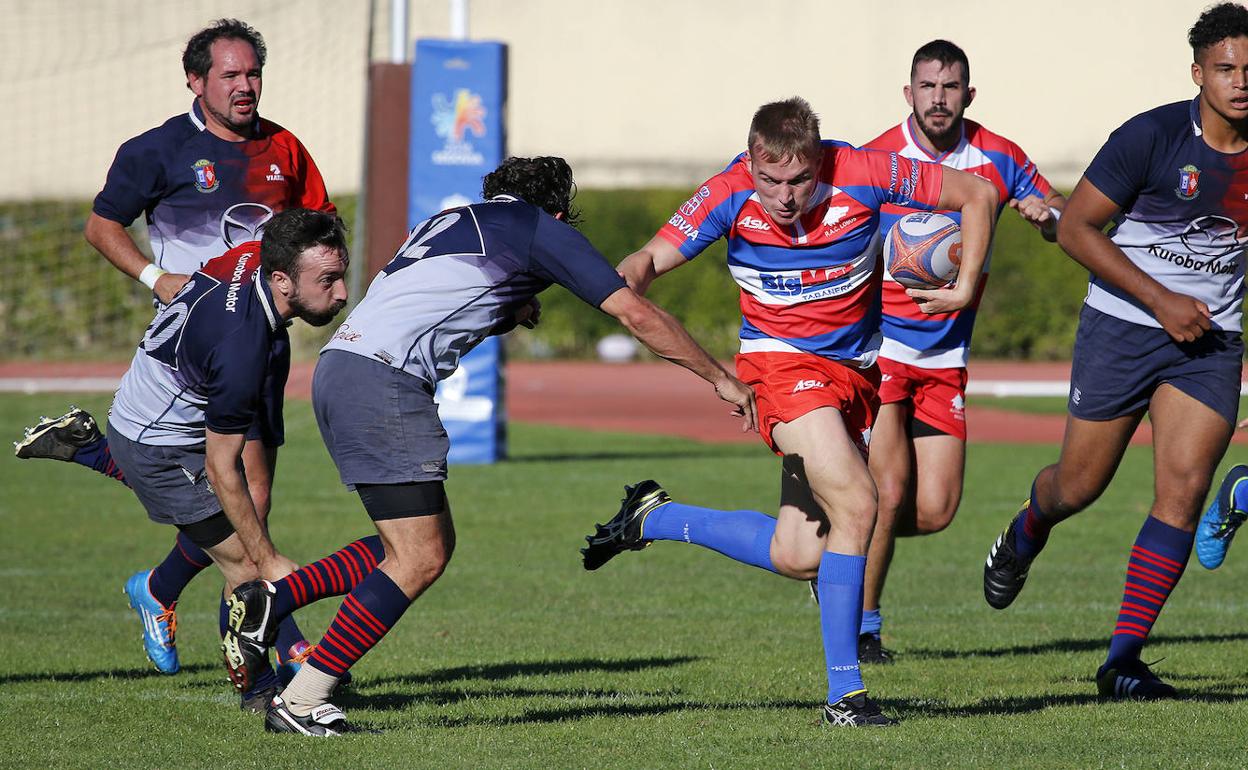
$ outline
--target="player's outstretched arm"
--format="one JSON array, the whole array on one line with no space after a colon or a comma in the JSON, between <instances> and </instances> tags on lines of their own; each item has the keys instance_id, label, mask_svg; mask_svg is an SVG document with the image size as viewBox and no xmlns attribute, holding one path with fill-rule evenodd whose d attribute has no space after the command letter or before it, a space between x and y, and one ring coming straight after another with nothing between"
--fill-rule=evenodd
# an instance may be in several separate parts
<instances>
[{"instance_id":1,"label":"player's outstretched arm","mask_svg":"<svg viewBox=\"0 0 1248 770\"><path fill-rule=\"evenodd\" d=\"M248 555L260 570L260 576L270 580L280 579L298 567L293 562L276 551L264 525L258 516L246 481L237 466L243 453L245 434L220 434L206 428L206 472L226 516L232 525Z\"/></svg>"},{"instance_id":2,"label":"player's outstretched arm","mask_svg":"<svg viewBox=\"0 0 1248 770\"><path fill-rule=\"evenodd\" d=\"M951 312L968 306L974 301L992 234L998 200L996 188L988 181L968 173L945 168L938 208L946 210L957 210L961 213L962 255L957 281L953 288L928 290L908 289L906 293L917 301L924 313L940 313Z\"/></svg>"},{"instance_id":3,"label":"player's outstretched arm","mask_svg":"<svg viewBox=\"0 0 1248 770\"><path fill-rule=\"evenodd\" d=\"M611 294L600 306L603 311L613 316L635 337L657 355L688 369L712 384L720 398L735 405L734 414L744 417L743 430L757 430L757 418L753 391L729 372L694 340L675 318L628 287L623 287Z\"/></svg>"},{"instance_id":4,"label":"player's outstretched arm","mask_svg":"<svg viewBox=\"0 0 1248 770\"><path fill-rule=\"evenodd\" d=\"M1085 177L1080 180L1067 203L1058 227L1058 243L1072 258L1099 278L1126 292L1148 308L1162 327L1175 341L1188 342L1195 340L1211 328L1211 314L1206 304L1194 298L1170 291L1130 261L1102 230L1120 210L1120 206L1098 189Z\"/></svg>"},{"instance_id":5,"label":"player's outstretched arm","mask_svg":"<svg viewBox=\"0 0 1248 770\"><path fill-rule=\"evenodd\" d=\"M119 270L135 280L139 280L144 270L152 265L138 248L123 225L118 222L99 216L93 212L89 216L84 229L84 236L88 242ZM154 295L166 305L188 281L190 276L161 271L152 287Z\"/></svg>"},{"instance_id":6,"label":"player's outstretched arm","mask_svg":"<svg viewBox=\"0 0 1248 770\"><path fill-rule=\"evenodd\" d=\"M659 276L683 264L687 261L677 248L664 238L656 234L644 247L622 260L617 267L617 272L622 276L633 291L644 296L651 282Z\"/></svg>"},{"instance_id":7,"label":"player's outstretched arm","mask_svg":"<svg viewBox=\"0 0 1248 770\"><path fill-rule=\"evenodd\" d=\"M1038 229L1044 239L1050 242L1056 242L1057 236L1057 224L1060 213L1064 210L1066 198L1057 191L1052 191L1042 199L1039 195L1029 196L1022 199L1013 198L1008 203L1009 207L1017 211L1024 220Z\"/></svg>"}]
</instances>

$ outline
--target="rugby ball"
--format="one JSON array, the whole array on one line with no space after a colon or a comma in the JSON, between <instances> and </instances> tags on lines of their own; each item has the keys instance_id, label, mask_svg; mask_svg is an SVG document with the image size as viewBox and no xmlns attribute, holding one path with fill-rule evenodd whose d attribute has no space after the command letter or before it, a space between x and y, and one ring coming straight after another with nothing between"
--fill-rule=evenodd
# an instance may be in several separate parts
<instances>
[{"instance_id":1,"label":"rugby ball","mask_svg":"<svg viewBox=\"0 0 1248 770\"><path fill-rule=\"evenodd\" d=\"M904 215L890 228L884 242L885 267L893 280L908 288L929 289L944 287L956 278L961 259L962 241L960 226L950 217L940 213L923 212Z\"/></svg>"}]
</instances>

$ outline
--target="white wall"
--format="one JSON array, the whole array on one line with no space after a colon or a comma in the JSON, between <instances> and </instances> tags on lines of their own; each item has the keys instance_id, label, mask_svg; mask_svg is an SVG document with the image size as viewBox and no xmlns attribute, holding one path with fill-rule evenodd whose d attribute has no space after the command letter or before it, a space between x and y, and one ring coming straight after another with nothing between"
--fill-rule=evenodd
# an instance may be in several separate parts
<instances>
[{"instance_id":1,"label":"white wall","mask_svg":"<svg viewBox=\"0 0 1248 770\"><path fill-rule=\"evenodd\" d=\"M1021 144L1055 182L1070 185L1112 128L1142 109L1193 96L1186 34L1205 0L1097 0L894 2L875 4L797 0L767 4L742 0L469 0L471 37L506 41L510 46L509 150L514 154L562 154L572 162L582 186L688 185L718 169L742 147L751 113L762 102L799 93L822 114L825 136L863 143L907 114L901 94L914 48L935 37L947 37L967 49L979 95L968 115ZM235 15L257 26L270 45L261 113L293 130L316 156L332 192L352 191L359 185L369 13L368 0L0 0L0 161L0 199L93 195L119 143L189 106L179 59L186 38L213 18ZM410 36L444 37L450 28L445 0L412 0ZM388 0L380 0L372 40L377 59L388 55Z\"/></svg>"}]
</instances>

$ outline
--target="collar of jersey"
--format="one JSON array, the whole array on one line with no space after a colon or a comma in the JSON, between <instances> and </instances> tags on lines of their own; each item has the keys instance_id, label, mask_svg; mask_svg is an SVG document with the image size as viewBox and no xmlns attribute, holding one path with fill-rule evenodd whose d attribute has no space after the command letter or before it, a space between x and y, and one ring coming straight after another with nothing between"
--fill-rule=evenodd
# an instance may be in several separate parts
<instances>
[{"instance_id":1,"label":"collar of jersey","mask_svg":"<svg viewBox=\"0 0 1248 770\"><path fill-rule=\"evenodd\" d=\"M198 97L193 102L191 108L188 112L188 118L197 129L202 132L207 130L206 123ZM259 136L260 122L259 115L254 118L253 125L253 135Z\"/></svg>"},{"instance_id":2,"label":"collar of jersey","mask_svg":"<svg viewBox=\"0 0 1248 770\"><path fill-rule=\"evenodd\" d=\"M1194 137L1202 137L1203 131L1199 106L1199 95L1189 103L1189 116Z\"/></svg>"},{"instance_id":3,"label":"collar of jersey","mask_svg":"<svg viewBox=\"0 0 1248 770\"><path fill-rule=\"evenodd\" d=\"M903 130L908 140L933 162L942 162L951 153L960 147L966 135L966 123L964 118L960 123L960 134L959 141L955 144L953 149L934 155L919 141L918 136L919 129L914 125L914 117L912 113L903 122Z\"/></svg>"},{"instance_id":4,"label":"collar of jersey","mask_svg":"<svg viewBox=\"0 0 1248 770\"><path fill-rule=\"evenodd\" d=\"M270 287L262 277L263 269L256 269L252 279L256 289L255 293L262 309L266 316L271 330L275 331L279 328L290 325L292 321L283 319L276 313Z\"/></svg>"}]
</instances>

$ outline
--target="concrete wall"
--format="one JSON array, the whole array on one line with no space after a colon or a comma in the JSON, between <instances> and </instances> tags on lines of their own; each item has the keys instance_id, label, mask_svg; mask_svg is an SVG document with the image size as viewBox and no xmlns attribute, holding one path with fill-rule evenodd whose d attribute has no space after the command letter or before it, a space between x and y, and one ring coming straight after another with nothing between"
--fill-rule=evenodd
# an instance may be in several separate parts
<instances>
[{"instance_id":1,"label":"concrete wall","mask_svg":"<svg viewBox=\"0 0 1248 770\"><path fill-rule=\"evenodd\" d=\"M1055 182L1071 185L1110 130L1138 111L1193 95L1185 33L1206 3L1202 0L1048 0L1043 3L977 0L926 3L904 0L875 4L797 0L767 4L742 0L470 0L470 35L511 45L510 150L515 154L563 154L572 161L582 185L602 187L692 183L720 168L743 144L751 113L762 102L800 93L822 114L825 136L863 143L907 114L901 92L914 48L935 37L948 37L968 50L978 98L968 114L1023 146ZM354 191L359 185L370 5L366 0L40 0L0 0L5 25L0 34L0 199L90 195L97 190L118 143L189 106L178 57L187 37L209 19L235 14L262 30L270 46L261 113L296 131L318 160L332 192ZM445 36L449 29L447 2L412 0L409 36ZM387 55L389 0L380 0L371 42L377 59Z\"/></svg>"}]
</instances>

